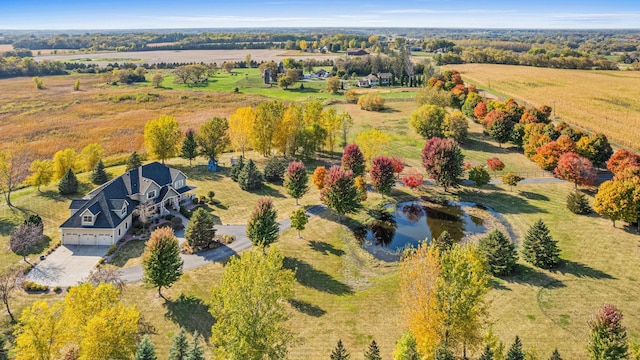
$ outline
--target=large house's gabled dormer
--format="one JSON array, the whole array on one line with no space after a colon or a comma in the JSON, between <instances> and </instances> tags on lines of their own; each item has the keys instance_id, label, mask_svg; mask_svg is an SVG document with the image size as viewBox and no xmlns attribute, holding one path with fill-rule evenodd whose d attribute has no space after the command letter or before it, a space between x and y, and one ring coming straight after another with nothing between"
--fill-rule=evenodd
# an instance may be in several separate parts
<instances>
[{"instance_id":1,"label":"large house's gabled dormer","mask_svg":"<svg viewBox=\"0 0 640 360\"><path fill-rule=\"evenodd\" d=\"M100 215L101 211L100 203L96 202L91 206L86 208L79 214L81 221L82 227L92 227L95 225L97 217Z\"/></svg>"},{"instance_id":2,"label":"large house's gabled dormer","mask_svg":"<svg viewBox=\"0 0 640 360\"><path fill-rule=\"evenodd\" d=\"M121 219L125 217L128 213L128 209L129 203L127 200L123 199L111 199L110 201L109 199L111 211L121 218Z\"/></svg>"}]
</instances>

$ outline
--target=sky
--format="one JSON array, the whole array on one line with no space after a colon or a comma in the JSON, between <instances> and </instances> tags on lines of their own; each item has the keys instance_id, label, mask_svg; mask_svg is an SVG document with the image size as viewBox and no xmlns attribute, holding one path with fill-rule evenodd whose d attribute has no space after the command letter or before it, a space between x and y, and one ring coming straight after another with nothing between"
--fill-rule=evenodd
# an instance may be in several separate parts
<instances>
[{"instance_id":1,"label":"sky","mask_svg":"<svg viewBox=\"0 0 640 360\"><path fill-rule=\"evenodd\" d=\"M214 0L113 0L107 2L87 0L0 0L0 29L21 30L87 30L112 29L203 28L344 27L485 28L570 29L640 29L640 0L577 1L549 0L510 1L496 0L487 1L449 0L321 0L261 0L224 1Z\"/></svg>"}]
</instances>

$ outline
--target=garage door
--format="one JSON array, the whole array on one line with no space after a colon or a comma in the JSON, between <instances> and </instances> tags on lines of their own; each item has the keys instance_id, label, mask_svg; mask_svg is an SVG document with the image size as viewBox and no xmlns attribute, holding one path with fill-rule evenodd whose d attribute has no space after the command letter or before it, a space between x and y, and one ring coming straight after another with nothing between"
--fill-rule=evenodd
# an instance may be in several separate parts
<instances>
[{"instance_id":1,"label":"garage door","mask_svg":"<svg viewBox=\"0 0 640 360\"><path fill-rule=\"evenodd\" d=\"M80 237L80 245L95 245L96 243L96 237L92 234L81 234Z\"/></svg>"},{"instance_id":2,"label":"garage door","mask_svg":"<svg viewBox=\"0 0 640 360\"><path fill-rule=\"evenodd\" d=\"M97 238L97 245L111 245L113 244L112 237L111 235L98 235Z\"/></svg>"},{"instance_id":3,"label":"garage door","mask_svg":"<svg viewBox=\"0 0 640 360\"><path fill-rule=\"evenodd\" d=\"M78 245L79 243L79 235L77 234L66 234L64 235L63 244L68 245Z\"/></svg>"}]
</instances>

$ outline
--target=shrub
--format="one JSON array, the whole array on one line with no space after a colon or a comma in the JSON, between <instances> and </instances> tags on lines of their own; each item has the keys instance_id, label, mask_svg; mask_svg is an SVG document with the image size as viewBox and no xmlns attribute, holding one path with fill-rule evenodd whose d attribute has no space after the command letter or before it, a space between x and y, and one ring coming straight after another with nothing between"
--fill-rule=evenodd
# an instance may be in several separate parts
<instances>
[{"instance_id":1,"label":"shrub","mask_svg":"<svg viewBox=\"0 0 640 360\"><path fill-rule=\"evenodd\" d=\"M571 193L567 196L566 205L569 210L575 214L582 215L590 214L592 212L592 208L589 204L588 200L584 194L578 191L576 191Z\"/></svg>"},{"instance_id":2,"label":"shrub","mask_svg":"<svg viewBox=\"0 0 640 360\"><path fill-rule=\"evenodd\" d=\"M106 256L109 256L115 253L118 248L118 245L116 244L114 244L110 246L106 253Z\"/></svg>"},{"instance_id":3,"label":"shrub","mask_svg":"<svg viewBox=\"0 0 640 360\"><path fill-rule=\"evenodd\" d=\"M469 170L469 180L473 181L476 185L480 187L485 185L489 183L490 179L490 175L486 169L481 165L477 165Z\"/></svg>"},{"instance_id":4,"label":"shrub","mask_svg":"<svg viewBox=\"0 0 640 360\"><path fill-rule=\"evenodd\" d=\"M195 196L192 200L192 203L197 205L198 203L199 205L199 199L196 197Z\"/></svg>"},{"instance_id":5,"label":"shrub","mask_svg":"<svg viewBox=\"0 0 640 360\"><path fill-rule=\"evenodd\" d=\"M351 90L347 90L344 95L345 100L347 103L356 104L358 100L358 97L355 89L349 89Z\"/></svg>"},{"instance_id":6,"label":"shrub","mask_svg":"<svg viewBox=\"0 0 640 360\"><path fill-rule=\"evenodd\" d=\"M179 217L173 217L171 220L171 227L175 230L179 230L183 228L182 219Z\"/></svg>"},{"instance_id":7,"label":"shrub","mask_svg":"<svg viewBox=\"0 0 640 360\"><path fill-rule=\"evenodd\" d=\"M189 219L191 218L192 213L183 206L180 206L179 212L186 218Z\"/></svg>"},{"instance_id":8,"label":"shrub","mask_svg":"<svg viewBox=\"0 0 640 360\"><path fill-rule=\"evenodd\" d=\"M25 291L36 292L44 292L49 290L49 287L44 285L38 284L34 282L30 281L25 281L22 286Z\"/></svg>"},{"instance_id":9,"label":"shrub","mask_svg":"<svg viewBox=\"0 0 640 360\"><path fill-rule=\"evenodd\" d=\"M264 177L268 182L275 183L281 182L284 178L284 174L288 166L288 162L284 161L284 160L277 157L270 157L267 162L264 169Z\"/></svg>"},{"instance_id":10,"label":"shrub","mask_svg":"<svg viewBox=\"0 0 640 360\"><path fill-rule=\"evenodd\" d=\"M357 102L361 109L369 111L381 111L384 107L384 98L378 95L370 94L359 97L358 102Z\"/></svg>"},{"instance_id":11,"label":"shrub","mask_svg":"<svg viewBox=\"0 0 640 360\"><path fill-rule=\"evenodd\" d=\"M164 219L170 221L175 217L175 216L171 214L167 214L169 215L164 216Z\"/></svg>"},{"instance_id":12,"label":"shrub","mask_svg":"<svg viewBox=\"0 0 640 360\"><path fill-rule=\"evenodd\" d=\"M60 288L62 287L56 286L52 289L52 290L57 293L61 292L62 289Z\"/></svg>"}]
</instances>

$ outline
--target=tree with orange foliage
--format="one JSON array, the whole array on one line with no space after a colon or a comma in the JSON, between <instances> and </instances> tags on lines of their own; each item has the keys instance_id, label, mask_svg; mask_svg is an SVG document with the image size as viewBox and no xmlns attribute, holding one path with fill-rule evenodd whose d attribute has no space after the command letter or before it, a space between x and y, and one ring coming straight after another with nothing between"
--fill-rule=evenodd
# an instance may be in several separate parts
<instances>
[{"instance_id":1,"label":"tree with orange foliage","mask_svg":"<svg viewBox=\"0 0 640 360\"><path fill-rule=\"evenodd\" d=\"M631 166L640 167L640 156L629 151L625 149L619 149L614 153L606 163L607 168L614 174L616 174L626 168Z\"/></svg>"},{"instance_id":2,"label":"tree with orange foliage","mask_svg":"<svg viewBox=\"0 0 640 360\"><path fill-rule=\"evenodd\" d=\"M572 152L568 152L560 156L557 167L554 171L556 175L560 178L574 183L576 191L578 186L578 185L585 186L590 186L594 184L596 175L595 174L592 163L586 158Z\"/></svg>"},{"instance_id":3,"label":"tree with orange foliage","mask_svg":"<svg viewBox=\"0 0 640 360\"><path fill-rule=\"evenodd\" d=\"M481 100L475 107L473 111L473 113L478 122L482 122L487 114L487 107L485 102Z\"/></svg>"},{"instance_id":4,"label":"tree with orange foliage","mask_svg":"<svg viewBox=\"0 0 640 360\"><path fill-rule=\"evenodd\" d=\"M316 187L316 188L320 190L324 187L325 179L327 172L326 168L323 166L317 166L315 170L312 175L312 181Z\"/></svg>"},{"instance_id":5,"label":"tree with orange foliage","mask_svg":"<svg viewBox=\"0 0 640 360\"><path fill-rule=\"evenodd\" d=\"M421 174L416 170L412 168L409 170L409 174L402 177L402 181L404 185L409 187L411 190L415 190L417 187L421 186L424 182L424 178L422 174Z\"/></svg>"},{"instance_id":6,"label":"tree with orange foliage","mask_svg":"<svg viewBox=\"0 0 640 360\"><path fill-rule=\"evenodd\" d=\"M552 170L557 167L559 157L561 156L561 152L557 142L556 141L552 141L539 147L538 148L536 154L532 156L532 160L543 170Z\"/></svg>"},{"instance_id":7,"label":"tree with orange foliage","mask_svg":"<svg viewBox=\"0 0 640 360\"><path fill-rule=\"evenodd\" d=\"M576 145L572 138L567 135L560 135L556 141L558 146L558 149L562 154L572 152L572 153L576 153L577 152Z\"/></svg>"},{"instance_id":8,"label":"tree with orange foliage","mask_svg":"<svg viewBox=\"0 0 640 360\"><path fill-rule=\"evenodd\" d=\"M498 157L495 157L487 159L487 164L490 169L494 172L494 177L497 177L497 171L501 171L505 169L505 165Z\"/></svg>"}]
</instances>

